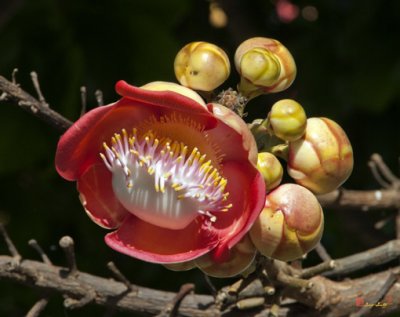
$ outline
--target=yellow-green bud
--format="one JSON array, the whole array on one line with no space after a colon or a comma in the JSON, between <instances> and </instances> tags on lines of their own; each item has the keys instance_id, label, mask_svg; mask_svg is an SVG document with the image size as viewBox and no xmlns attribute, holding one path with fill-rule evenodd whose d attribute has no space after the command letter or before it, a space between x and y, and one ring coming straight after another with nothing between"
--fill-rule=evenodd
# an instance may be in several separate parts
<instances>
[{"instance_id":1,"label":"yellow-green bud","mask_svg":"<svg viewBox=\"0 0 400 317\"><path fill-rule=\"evenodd\" d=\"M288 49L278 41L273 39L260 37L256 37L244 41L237 49L235 53L235 66L241 77L241 81L238 87L239 91L244 95L251 98L264 93L270 93L282 91L286 89L292 84L297 72L294 60Z\"/></svg>"},{"instance_id":2,"label":"yellow-green bud","mask_svg":"<svg viewBox=\"0 0 400 317\"><path fill-rule=\"evenodd\" d=\"M266 184L267 191L271 190L278 186L281 182L283 174L283 169L281 164L277 158L271 153L267 152L263 152L258 154L257 168L263 177Z\"/></svg>"},{"instance_id":3,"label":"yellow-green bud","mask_svg":"<svg viewBox=\"0 0 400 317\"><path fill-rule=\"evenodd\" d=\"M247 234L239 242L230 249L228 258L224 262L218 263L212 260L212 256L208 253L194 260L199 269L200 269L206 274L213 277L223 278L232 277L240 274L246 271L250 267L254 260L256 254L256 250L251 240Z\"/></svg>"},{"instance_id":4,"label":"yellow-green bud","mask_svg":"<svg viewBox=\"0 0 400 317\"><path fill-rule=\"evenodd\" d=\"M193 42L184 46L177 54L174 63L174 69L177 80L184 86L197 90L204 91L211 91L221 85L230 75L230 64L229 59L225 52L220 48L213 44L205 42Z\"/></svg>"},{"instance_id":5,"label":"yellow-green bud","mask_svg":"<svg viewBox=\"0 0 400 317\"><path fill-rule=\"evenodd\" d=\"M291 261L300 258L315 247L320 240L322 236L324 224L324 218L322 209L316 197L308 189L296 184L285 184L280 186L267 195L265 206L250 231L250 236L257 249L262 255L285 261Z\"/></svg>"},{"instance_id":6,"label":"yellow-green bud","mask_svg":"<svg viewBox=\"0 0 400 317\"><path fill-rule=\"evenodd\" d=\"M307 119L305 112L302 106L297 102L291 99L284 99L277 102L272 106L269 117L271 126L273 131L276 136L284 140L289 141L294 141L300 138L304 135L306 127Z\"/></svg>"},{"instance_id":7,"label":"yellow-green bud","mask_svg":"<svg viewBox=\"0 0 400 317\"><path fill-rule=\"evenodd\" d=\"M342 128L335 122L327 118L308 118L307 123L306 132L301 139L289 143L289 152L287 164L289 174L297 183L306 187L315 193L320 194L326 193L334 190L344 183L351 173L353 166L353 153L351 144Z\"/></svg>"}]
</instances>

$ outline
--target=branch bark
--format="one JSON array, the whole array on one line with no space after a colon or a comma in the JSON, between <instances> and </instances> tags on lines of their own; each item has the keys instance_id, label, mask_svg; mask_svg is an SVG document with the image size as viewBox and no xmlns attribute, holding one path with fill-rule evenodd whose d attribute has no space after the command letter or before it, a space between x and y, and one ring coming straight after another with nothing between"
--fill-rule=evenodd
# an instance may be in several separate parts
<instances>
[{"instance_id":1,"label":"branch bark","mask_svg":"<svg viewBox=\"0 0 400 317\"><path fill-rule=\"evenodd\" d=\"M127 290L125 283L81 272L74 276L68 275L69 269L31 260L22 260L20 265L16 265L13 256L0 255L0 278L9 280L44 291L48 294L53 293L61 294L77 301L86 297L89 289L94 295L92 303L118 310L140 313L144 315L153 316L162 312L173 303L176 298L176 293L156 290L138 286L134 286L133 291ZM302 291L297 288L287 288L283 294L299 301L302 305L289 301L281 305L279 316L324 316L331 317L348 315L357 311L360 307L356 306L355 299L360 296L367 302L372 300L391 273L397 277L400 272L400 268L398 267L387 271L371 275L358 279L335 282L321 276L317 276L309 280L314 285L306 292ZM222 313L214 304L214 298L210 295L187 294L182 300L175 316L188 317L244 316L261 316L267 306L263 305L252 310L240 309L231 305ZM400 301L394 299L391 303L381 300L387 304L384 308L380 307L373 308L364 316L380 316L390 312L400 311ZM247 294L247 298L259 298L264 291L261 283L256 283ZM400 299L400 283L394 283L386 294L386 298ZM227 299L225 304L234 303L236 298Z\"/></svg>"},{"instance_id":2,"label":"branch bark","mask_svg":"<svg viewBox=\"0 0 400 317\"><path fill-rule=\"evenodd\" d=\"M324 195L320 195L317 197L322 206L326 208L339 208L358 209L363 211L389 209L396 209L400 208L400 194L398 188L393 187L393 188L374 190L348 190L341 188Z\"/></svg>"},{"instance_id":3,"label":"branch bark","mask_svg":"<svg viewBox=\"0 0 400 317\"><path fill-rule=\"evenodd\" d=\"M0 76L0 90L5 94L3 98L10 101L21 108L37 117L53 127L60 132L63 132L69 128L73 123L58 113L42 103L38 100L22 89L16 84L8 80L2 76Z\"/></svg>"}]
</instances>

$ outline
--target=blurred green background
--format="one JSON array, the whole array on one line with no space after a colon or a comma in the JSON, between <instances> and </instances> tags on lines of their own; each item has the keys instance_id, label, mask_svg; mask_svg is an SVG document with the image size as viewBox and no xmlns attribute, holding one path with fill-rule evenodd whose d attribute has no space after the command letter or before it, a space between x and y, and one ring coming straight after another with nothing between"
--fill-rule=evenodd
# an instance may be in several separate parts
<instances>
[{"instance_id":1,"label":"blurred green background","mask_svg":"<svg viewBox=\"0 0 400 317\"><path fill-rule=\"evenodd\" d=\"M397 174L400 151L400 1L353 0L299 1L226 0L219 2L228 17L226 27L218 28L210 22L210 2L203 0L104 1L74 0L2 0L0 4L0 74L10 79L13 68L19 68L17 79L23 88L34 94L29 74L33 69L38 73L43 93L52 108L72 120L76 120L81 110L79 86L87 86L90 108L95 106L94 91L103 90L105 103L115 101L114 83L121 78L137 86L155 80L174 81L173 62L176 52L187 42L199 40L213 42L226 50L231 59L237 46L248 37L263 36L279 39L292 53L299 68L295 83L286 92L258 98L248 105L248 120L265 117L271 104L281 98L294 98L303 104L309 116L328 116L343 125L353 145L355 156L355 169L345 187L355 189L378 188L367 167L368 158L374 151L381 154ZM112 259L132 282L144 286L176 291L183 282L194 282L199 293L208 291L200 271L177 273L118 254L105 246L103 236L106 232L90 221L80 205L74 184L63 180L55 172L53 160L59 133L15 106L2 102L0 108L0 220L6 223L10 234L23 256L38 259L37 254L26 244L29 239L36 238L57 266L66 264L57 241L64 235L75 237L78 266L81 270L104 276L111 276L104 265ZM334 257L344 256L379 244L394 237L394 225L390 222L380 231L372 228L376 221L390 215L390 210L371 213L326 210L326 228L323 243ZM35 291L1 280L0 291L0 316L23 316L40 296ZM75 312L63 309L61 296L55 296L42 316L102 316L106 310L90 305ZM239 78L234 72L224 87L235 86ZM315 264L316 256L311 252L307 262ZM2 240L0 246L1 255L8 253ZM218 285L225 285L229 280L213 280ZM116 316L128 316L120 312Z\"/></svg>"}]
</instances>

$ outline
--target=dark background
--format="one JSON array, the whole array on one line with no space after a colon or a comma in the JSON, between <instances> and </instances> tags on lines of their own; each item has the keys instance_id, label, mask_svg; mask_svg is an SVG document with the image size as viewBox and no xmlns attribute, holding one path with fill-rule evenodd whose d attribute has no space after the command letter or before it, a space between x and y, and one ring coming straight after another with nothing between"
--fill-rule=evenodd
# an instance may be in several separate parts
<instances>
[{"instance_id":1,"label":"dark background","mask_svg":"<svg viewBox=\"0 0 400 317\"><path fill-rule=\"evenodd\" d=\"M248 119L265 116L274 101L288 97L294 98L303 104L308 116L329 116L344 127L354 147L355 169L345 187L355 189L379 188L367 168L368 157L375 152L381 153L389 166L397 173L400 150L400 39L400 1L349 0L293 1L298 10L291 21L285 21L277 9L276 1L246 0L228 0L221 2L229 18L225 28L215 28L209 22L209 1L168 0L139 1L127 0L106 1L72 0L2 0L0 4L0 74L10 79L13 68L19 68L17 79L23 88L34 94L29 74L33 70L38 72L43 93L52 108L72 120L78 119L81 107L79 89L83 84L87 87L90 108L95 106L94 91L101 88L106 103L116 100L113 84L120 78L138 86L154 80L174 81L173 62L176 52L188 42L199 40L209 41L223 47L231 58L240 42L255 35L277 38L292 52L298 66L298 74L294 84L286 92L258 98L248 105ZM107 232L90 221L80 205L74 183L66 182L56 174L53 160L59 133L13 105L2 102L0 106L0 220L5 223L13 239L23 256L38 259L37 254L26 244L29 239L36 238L57 266L66 264L57 241L65 234L75 238L79 269L103 276L110 276L105 266L112 259L132 282L140 285L174 291L184 282L195 282L197 292L207 292L202 275L198 270L181 273L171 272L158 265L148 264L117 253L105 246L102 236ZM391 221L380 231L373 229L374 222L389 215L389 210L370 213L326 210L326 229L322 242L334 257L344 256L379 244L394 237L394 226ZM0 316L23 316L40 296L35 291L1 280L0 291ZM63 308L61 296L55 296L42 316L102 316L103 308L89 306L77 311L68 311ZM231 78L223 87L236 86L238 76L233 69ZM318 13L311 19L306 14L311 5ZM317 259L313 251L306 262L314 263ZM8 253L4 244L0 242L0 254ZM230 280L214 280L219 285L227 284Z\"/></svg>"}]
</instances>

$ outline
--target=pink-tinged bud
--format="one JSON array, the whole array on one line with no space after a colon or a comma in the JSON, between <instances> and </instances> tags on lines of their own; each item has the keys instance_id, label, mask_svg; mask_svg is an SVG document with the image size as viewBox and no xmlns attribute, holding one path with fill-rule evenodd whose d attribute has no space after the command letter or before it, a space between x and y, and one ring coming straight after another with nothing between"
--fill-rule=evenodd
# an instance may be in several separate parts
<instances>
[{"instance_id":1,"label":"pink-tinged bud","mask_svg":"<svg viewBox=\"0 0 400 317\"><path fill-rule=\"evenodd\" d=\"M252 98L260 94L278 92L285 90L292 84L297 72L294 60L287 48L278 41L273 39L260 37L256 37L244 41L237 49L235 53L235 65L237 70L241 76L241 81L238 88L241 93L247 97Z\"/></svg>"},{"instance_id":2,"label":"pink-tinged bud","mask_svg":"<svg viewBox=\"0 0 400 317\"><path fill-rule=\"evenodd\" d=\"M263 177L266 184L267 192L277 187L281 182L283 174L283 169L281 164L277 158L271 153L267 152L263 152L258 154L257 168Z\"/></svg>"},{"instance_id":3,"label":"pink-tinged bud","mask_svg":"<svg viewBox=\"0 0 400 317\"><path fill-rule=\"evenodd\" d=\"M174 63L174 69L176 77L181 84L192 89L204 91L211 91L221 85L230 75L230 64L229 59L225 52L220 48L213 44L205 42L193 42L184 46L177 54Z\"/></svg>"},{"instance_id":4,"label":"pink-tinged bud","mask_svg":"<svg viewBox=\"0 0 400 317\"><path fill-rule=\"evenodd\" d=\"M288 172L291 177L299 184L318 194L326 193L334 190L344 183L351 174L353 166L353 152L350 142L342 128L338 124L331 120L326 118L309 118L307 121L307 126L305 134L301 139L289 143Z\"/></svg>"},{"instance_id":5,"label":"pink-tinged bud","mask_svg":"<svg viewBox=\"0 0 400 317\"><path fill-rule=\"evenodd\" d=\"M312 192L301 186L296 184L284 184L275 189L267 196L265 206L258 219L254 224L250 231L250 236L254 244L260 253L269 257L284 261L291 261L299 258L314 248L321 238L323 232L324 222L323 211L318 201Z\"/></svg>"},{"instance_id":6,"label":"pink-tinged bud","mask_svg":"<svg viewBox=\"0 0 400 317\"><path fill-rule=\"evenodd\" d=\"M306 127L307 119L305 112L302 106L297 102L291 99L283 99L276 102L272 107L269 116L271 127L275 135L280 138L286 141L294 141L300 138L304 135Z\"/></svg>"},{"instance_id":7,"label":"pink-tinged bud","mask_svg":"<svg viewBox=\"0 0 400 317\"><path fill-rule=\"evenodd\" d=\"M206 274L213 277L222 278L226 278L235 276L240 274L250 267L254 259L256 254L256 250L251 240L247 234L239 242L230 249L228 254L223 262L218 262L214 261L210 253L206 254L195 260L197 266Z\"/></svg>"}]
</instances>

